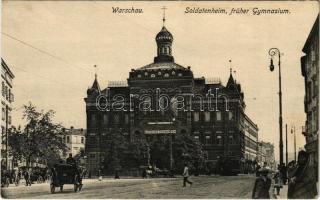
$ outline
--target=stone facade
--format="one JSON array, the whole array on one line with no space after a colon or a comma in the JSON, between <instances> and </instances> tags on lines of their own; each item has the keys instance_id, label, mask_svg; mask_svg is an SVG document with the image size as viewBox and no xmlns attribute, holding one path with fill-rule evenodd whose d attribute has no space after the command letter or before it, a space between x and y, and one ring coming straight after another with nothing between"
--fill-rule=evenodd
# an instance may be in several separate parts
<instances>
[{"instance_id":1,"label":"stone facade","mask_svg":"<svg viewBox=\"0 0 320 200\"><path fill-rule=\"evenodd\" d=\"M319 16L318 16L313 26L304 46L302 51L306 54L301 58L301 70L305 80L305 91L304 110L306 114L307 119L305 123L305 128L303 134L305 135L306 141L305 149L311 154L311 162L318 170L318 148L319 126Z\"/></svg>"},{"instance_id":2,"label":"stone facade","mask_svg":"<svg viewBox=\"0 0 320 200\"><path fill-rule=\"evenodd\" d=\"M14 77L14 74L13 74L8 66L2 58L1 60L1 83L2 87L1 108L2 113L1 118L1 153L2 157L1 162L1 166L8 169L12 169L13 165L12 160L7 153L8 143L8 130L11 126L12 122L11 111L12 113L12 104L14 100L14 96L12 91L13 89L12 81Z\"/></svg>"},{"instance_id":3,"label":"stone facade","mask_svg":"<svg viewBox=\"0 0 320 200\"><path fill-rule=\"evenodd\" d=\"M202 77L194 77L191 67L185 67L175 63L172 54L173 35L163 26L161 30L156 36L157 50L157 55L152 63L136 69L131 69L128 80L124 82L111 82L107 88L101 90L96 75L92 87L87 90L86 104L87 122L86 148L88 169L94 172L101 166L102 158L107 148L105 144L112 132L123 134L129 142L143 141L147 142L156 138L166 137L172 133L174 139L176 134L187 134L203 145L203 149L207 152L209 162L215 163L221 157L226 158L233 163L235 172L241 172L245 157L246 147L245 124L249 120L249 127L253 129L254 141L251 149L255 149L258 128L245 114L245 108L244 95L241 89L241 85L234 80L231 71L227 84L224 86L219 79L209 80ZM103 99L104 105L99 104Z\"/></svg>"}]
</instances>

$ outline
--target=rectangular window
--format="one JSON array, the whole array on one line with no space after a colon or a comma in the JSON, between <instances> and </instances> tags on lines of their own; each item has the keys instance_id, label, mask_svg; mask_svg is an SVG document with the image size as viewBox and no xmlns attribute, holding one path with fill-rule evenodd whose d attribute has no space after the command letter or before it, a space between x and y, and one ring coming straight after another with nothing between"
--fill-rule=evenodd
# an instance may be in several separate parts
<instances>
[{"instance_id":1,"label":"rectangular window","mask_svg":"<svg viewBox=\"0 0 320 200\"><path fill-rule=\"evenodd\" d=\"M221 118L221 113L222 112L218 111L216 113L216 119L217 121L221 121L222 117Z\"/></svg>"},{"instance_id":2,"label":"rectangular window","mask_svg":"<svg viewBox=\"0 0 320 200\"><path fill-rule=\"evenodd\" d=\"M218 145L222 145L222 136L218 135L217 137L216 135L216 144Z\"/></svg>"},{"instance_id":3,"label":"rectangular window","mask_svg":"<svg viewBox=\"0 0 320 200\"><path fill-rule=\"evenodd\" d=\"M69 143L70 141L70 137L68 136L66 137L67 141L65 142Z\"/></svg>"},{"instance_id":4,"label":"rectangular window","mask_svg":"<svg viewBox=\"0 0 320 200\"><path fill-rule=\"evenodd\" d=\"M90 159L95 159L96 157L95 153L90 153L89 156Z\"/></svg>"},{"instance_id":5,"label":"rectangular window","mask_svg":"<svg viewBox=\"0 0 320 200\"><path fill-rule=\"evenodd\" d=\"M196 122L200 121L199 120L199 112L194 112L193 115L195 123Z\"/></svg>"},{"instance_id":6,"label":"rectangular window","mask_svg":"<svg viewBox=\"0 0 320 200\"><path fill-rule=\"evenodd\" d=\"M103 124L106 125L108 124L108 116L109 115L105 114L103 116Z\"/></svg>"},{"instance_id":7,"label":"rectangular window","mask_svg":"<svg viewBox=\"0 0 320 200\"><path fill-rule=\"evenodd\" d=\"M2 96L5 97L5 85L3 81L2 82Z\"/></svg>"},{"instance_id":8,"label":"rectangular window","mask_svg":"<svg viewBox=\"0 0 320 200\"><path fill-rule=\"evenodd\" d=\"M228 118L230 121L233 120L233 113L234 112L230 111L228 113Z\"/></svg>"},{"instance_id":9,"label":"rectangular window","mask_svg":"<svg viewBox=\"0 0 320 200\"><path fill-rule=\"evenodd\" d=\"M81 143L84 144L84 137L81 137Z\"/></svg>"},{"instance_id":10,"label":"rectangular window","mask_svg":"<svg viewBox=\"0 0 320 200\"><path fill-rule=\"evenodd\" d=\"M129 124L129 114L125 114L125 124Z\"/></svg>"},{"instance_id":11,"label":"rectangular window","mask_svg":"<svg viewBox=\"0 0 320 200\"><path fill-rule=\"evenodd\" d=\"M4 122L6 113L5 111L5 108L2 108L2 119Z\"/></svg>"},{"instance_id":12,"label":"rectangular window","mask_svg":"<svg viewBox=\"0 0 320 200\"><path fill-rule=\"evenodd\" d=\"M229 144L234 144L234 140L233 135L229 135Z\"/></svg>"},{"instance_id":13,"label":"rectangular window","mask_svg":"<svg viewBox=\"0 0 320 200\"><path fill-rule=\"evenodd\" d=\"M117 124L119 123L119 114L115 114L114 117L114 123Z\"/></svg>"},{"instance_id":14,"label":"rectangular window","mask_svg":"<svg viewBox=\"0 0 320 200\"><path fill-rule=\"evenodd\" d=\"M211 142L210 141L211 137L208 135L206 136L205 137L205 144L210 144Z\"/></svg>"},{"instance_id":15,"label":"rectangular window","mask_svg":"<svg viewBox=\"0 0 320 200\"><path fill-rule=\"evenodd\" d=\"M91 126L96 126L96 115L95 114L91 114Z\"/></svg>"},{"instance_id":16,"label":"rectangular window","mask_svg":"<svg viewBox=\"0 0 320 200\"><path fill-rule=\"evenodd\" d=\"M205 118L205 122L209 122L210 120L210 112L204 112Z\"/></svg>"}]
</instances>

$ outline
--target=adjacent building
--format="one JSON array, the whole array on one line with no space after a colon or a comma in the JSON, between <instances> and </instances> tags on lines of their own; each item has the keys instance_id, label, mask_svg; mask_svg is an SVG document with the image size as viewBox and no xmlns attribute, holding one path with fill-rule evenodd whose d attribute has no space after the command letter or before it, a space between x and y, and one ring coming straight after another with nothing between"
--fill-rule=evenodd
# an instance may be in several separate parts
<instances>
[{"instance_id":1,"label":"adjacent building","mask_svg":"<svg viewBox=\"0 0 320 200\"><path fill-rule=\"evenodd\" d=\"M68 148L68 149L63 156L63 158L67 158L70 153L74 156L85 150L85 140L86 130L82 129L73 129L75 128L71 126L70 129L65 129L65 134L63 137L63 141Z\"/></svg>"},{"instance_id":2,"label":"adjacent building","mask_svg":"<svg viewBox=\"0 0 320 200\"><path fill-rule=\"evenodd\" d=\"M11 169L13 164L12 162L12 158L9 157L8 150L8 130L11 126L12 122L12 118L11 114L12 110L12 103L14 102L13 87L12 82L15 76L12 72L9 67L3 59L1 59L1 87L2 85L1 108L2 113L1 116L1 156L2 154L1 161L1 167L5 168L6 169Z\"/></svg>"},{"instance_id":3,"label":"adjacent building","mask_svg":"<svg viewBox=\"0 0 320 200\"><path fill-rule=\"evenodd\" d=\"M252 160L256 155L256 151L258 132L258 127L245 113L244 95L240 85L234 78L231 69L228 81L225 86L218 78L209 80L203 77L195 77L190 66L183 66L175 62L172 50L173 36L164 25L161 30L156 36L157 54L152 63L135 69L130 69L128 81L120 82L110 82L107 88L101 89L96 74L92 87L87 90L87 97L85 98L87 119L86 152L88 156L87 163L88 170L93 172L98 170L105 154L109 147L106 144L112 133L122 134L129 142L148 142L159 139L164 139L169 135L173 135L173 140L177 134L187 134L203 145L203 149L207 152L209 162L216 163L219 158L226 158L236 172L242 172L246 154ZM158 168L169 168L153 159L151 154L151 163L155 163Z\"/></svg>"},{"instance_id":4,"label":"adjacent building","mask_svg":"<svg viewBox=\"0 0 320 200\"><path fill-rule=\"evenodd\" d=\"M245 159L249 161L256 161L258 154L258 132L259 130L257 125L247 116L245 116L245 122L244 120L245 125L245 129L244 127L245 133Z\"/></svg>"},{"instance_id":5,"label":"adjacent building","mask_svg":"<svg viewBox=\"0 0 320 200\"><path fill-rule=\"evenodd\" d=\"M311 30L302 50L305 55L301 57L301 67L302 75L305 81L305 89L304 110L306 114L306 119L304 133L306 140L305 150L311 154L311 162L318 170L318 148L319 126L319 16L318 16Z\"/></svg>"}]
</instances>

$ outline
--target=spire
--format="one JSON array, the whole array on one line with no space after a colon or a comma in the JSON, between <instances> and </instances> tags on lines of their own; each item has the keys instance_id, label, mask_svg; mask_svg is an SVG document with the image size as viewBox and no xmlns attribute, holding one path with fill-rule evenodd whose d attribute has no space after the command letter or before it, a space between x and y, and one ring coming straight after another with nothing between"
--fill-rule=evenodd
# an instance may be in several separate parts
<instances>
[{"instance_id":1,"label":"spire","mask_svg":"<svg viewBox=\"0 0 320 200\"><path fill-rule=\"evenodd\" d=\"M230 75L227 83L227 87L229 87L231 85L235 84L235 82L232 75L232 62L233 61L229 60L230 66Z\"/></svg>"},{"instance_id":2,"label":"spire","mask_svg":"<svg viewBox=\"0 0 320 200\"><path fill-rule=\"evenodd\" d=\"M91 88L91 89L95 89L99 91L100 91L100 87L97 79L97 65L94 65L95 71L95 79L93 84Z\"/></svg>"},{"instance_id":3,"label":"spire","mask_svg":"<svg viewBox=\"0 0 320 200\"><path fill-rule=\"evenodd\" d=\"M171 33L166 29L165 24L165 19L166 21L165 14L165 10L168 8L164 7L160 9L163 9L163 17L162 22L163 20L163 26L160 32L156 35L157 51L157 55L154 59L155 64L156 63L165 62L174 62L174 59L172 55L172 47L173 37Z\"/></svg>"},{"instance_id":4,"label":"spire","mask_svg":"<svg viewBox=\"0 0 320 200\"><path fill-rule=\"evenodd\" d=\"M166 21L165 16L165 10L168 9L164 6L165 7L160 8L163 9L163 20L162 18L163 22L163 28L165 25L165 19Z\"/></svg>"}]
</instances>

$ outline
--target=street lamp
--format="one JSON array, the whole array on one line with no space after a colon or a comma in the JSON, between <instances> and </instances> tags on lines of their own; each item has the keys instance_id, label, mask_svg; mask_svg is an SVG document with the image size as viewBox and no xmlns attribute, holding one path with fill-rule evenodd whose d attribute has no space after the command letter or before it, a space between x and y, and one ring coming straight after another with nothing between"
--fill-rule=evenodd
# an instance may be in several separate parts
<instances>
[{"instance_id":1,"label":"street lamp","mask_svg":"<svg viewBox=\"0 0 320 200\"><path fill-rule=\"evenodd\" d=\"M172 137L173 132L171 133L170 134L170 169L172 172L173 164L173 152L171 151L173 151L172 147L173 135ZM175 123L174 125L175 121L175 117L173 117L172 120L173 125L175 128Z\"/></svg>"},{"instance_id":2,"label":"street lamp","mask_svg":"<svg viewBox=\"0 0 320 200\"><path fill-rule=\"evenodd\" d=\"M274 71L275 65L274 67L273 60L273 56L278 55L279 77L279 127L280 139L279 143L280 159L280 167L283 163L283 143L282 126L282 97L281 80L281 54L279 49L277 48L272 48L270 49L269 50L269 55L271 56L270 65L270 71Z\"/></svg>"}]
</instances>

